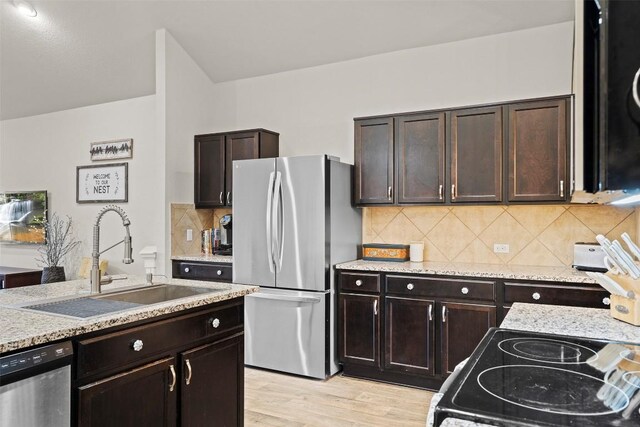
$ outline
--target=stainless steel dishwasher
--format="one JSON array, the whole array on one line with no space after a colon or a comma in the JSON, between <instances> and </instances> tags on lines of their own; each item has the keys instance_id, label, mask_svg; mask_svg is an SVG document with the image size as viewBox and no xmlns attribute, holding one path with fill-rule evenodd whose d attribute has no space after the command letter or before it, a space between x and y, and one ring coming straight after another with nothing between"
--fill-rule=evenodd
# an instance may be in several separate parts
<instances>
[{"instance_id":1,"label":"stainless steel dishwasher","mask_svg":"<svg viewBox=\"0 0 640 427\"><path fill-rule=\"evenodd\" d=\"M69 426L71 422L70 412L71 382L71 362L73 351L71 341L55 344L28 350L0 358L0 426L40 427L44 426L59 427Z\"/></svg>"}]
</instances>

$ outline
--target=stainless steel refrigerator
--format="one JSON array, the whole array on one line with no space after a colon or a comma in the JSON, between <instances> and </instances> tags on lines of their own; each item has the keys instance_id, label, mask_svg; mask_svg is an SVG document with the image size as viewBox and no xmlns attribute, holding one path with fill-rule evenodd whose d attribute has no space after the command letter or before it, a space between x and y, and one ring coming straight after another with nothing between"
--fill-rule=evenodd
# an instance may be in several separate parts
<instances>
[{"instance_id":1,"label":"stainless steel refrigerator","mask_svg":"<svg viewBox=\"0 0 640 427\"><path fill-rule=\"evenodd\" d=\"M260 292L245 296L245 362L248 365L317 378L325 378L337 372L337 303L334 264L357 258L357 248L361 241L361 213L352 204L351 190L352 166L327 156L309 156L233 161L233 180L234 258L233 279L235 283L260 285Z\"/></svg>"}]
</instances>

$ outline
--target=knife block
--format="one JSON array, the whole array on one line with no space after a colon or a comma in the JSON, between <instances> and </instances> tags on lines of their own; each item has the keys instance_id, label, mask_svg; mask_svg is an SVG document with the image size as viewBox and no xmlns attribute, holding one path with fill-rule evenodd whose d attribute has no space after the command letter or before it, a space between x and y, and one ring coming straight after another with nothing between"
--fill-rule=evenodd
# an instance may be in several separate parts
<instances>
[{"instance_id":1,"label":"knife block","mask_svg":"<svg viewBox=\"0 0 640 427\"><path fill-rule=\"evenodd\" d=\"M636 326L640 326L640 300L636 299L633 299L618 295L611 295L610 300L610 314L614 318ZM625 275L617 275L607 272L606 275L607 276L615 281L626 291L633 291L636 295L640 296L640 279L633 279L629 276Z\"/></svg>"}]
</instances>

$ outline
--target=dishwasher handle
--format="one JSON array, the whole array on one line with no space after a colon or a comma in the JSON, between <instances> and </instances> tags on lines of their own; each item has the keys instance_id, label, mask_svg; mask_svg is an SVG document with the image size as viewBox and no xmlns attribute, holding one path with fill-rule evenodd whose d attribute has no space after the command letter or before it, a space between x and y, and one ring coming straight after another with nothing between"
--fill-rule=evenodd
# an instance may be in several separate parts
<instances>
[{"instance_id":1,"label":"dishwasher handle","mask_svg":"<svg viewBox=\"0 0 640 427\"><path fill-rule=\"evenodd\" d=\"M257 293L247 295L247 297L263 299L269 300L284 301L290 302L305 303L315 304L321 302L321 298L315 297L302 296L302 297L284 295L280 295L265 293Z\"/></svg>"}]
</instances>

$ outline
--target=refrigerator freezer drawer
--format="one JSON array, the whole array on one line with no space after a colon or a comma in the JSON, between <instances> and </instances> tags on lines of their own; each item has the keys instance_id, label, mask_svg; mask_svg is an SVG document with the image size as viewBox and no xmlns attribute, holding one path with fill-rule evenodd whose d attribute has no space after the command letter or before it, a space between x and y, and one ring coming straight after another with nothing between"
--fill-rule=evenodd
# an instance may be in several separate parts
<instances>
[{"instance_id":1,"label":"refrigerator freezer drawer","mask_svg":"<svg viewBox=\"0 0 640 427\"><path fill-rule=\"evenodd\" d=\"M326 378L327 374L327 331L326 321L328 294L323 292L306 292L261 288L260 292L245 296L245 363L248 365L322 379Z\"/></svg>"}]
</instances>

